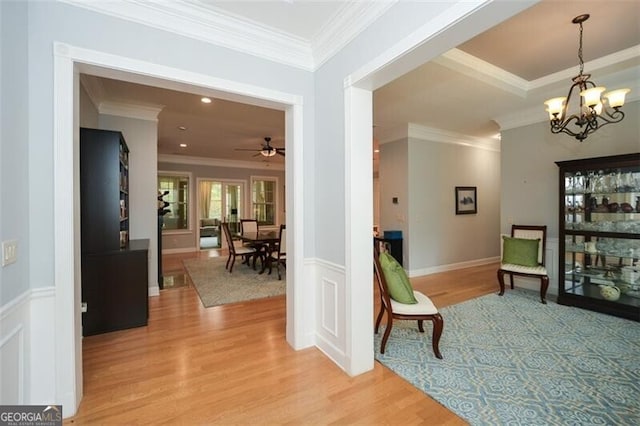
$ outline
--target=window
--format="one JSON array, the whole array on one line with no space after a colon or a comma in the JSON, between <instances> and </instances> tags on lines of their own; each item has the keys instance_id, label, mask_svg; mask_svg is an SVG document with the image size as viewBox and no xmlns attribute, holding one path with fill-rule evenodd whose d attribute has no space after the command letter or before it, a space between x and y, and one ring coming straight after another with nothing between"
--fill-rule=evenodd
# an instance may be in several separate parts
<instances>
[{"instance_id":1,"label":"window","mask_svg":"<svg viewBox=\"0 0 640 426\"><path fill-rule=\"evenodd\" d=\"M159 194L167 193L162 199L170 204L166 207L170 212L163 216L163 230L189 230L189 176L172 173L158 173L158 188Z\"/></svg>"},{"instance_id":2,"label":"window","mask_svg":"<svg viewBox=\"0 0 640 426\"><path fill-rule=\"evenodd\" d=\"M258 178L252 177L251 183L252 189L252 204L253 218L257 219L260 226L276 225L276 219L277 205L276 198L277 178Z\"/></svg>"}]
</instances>

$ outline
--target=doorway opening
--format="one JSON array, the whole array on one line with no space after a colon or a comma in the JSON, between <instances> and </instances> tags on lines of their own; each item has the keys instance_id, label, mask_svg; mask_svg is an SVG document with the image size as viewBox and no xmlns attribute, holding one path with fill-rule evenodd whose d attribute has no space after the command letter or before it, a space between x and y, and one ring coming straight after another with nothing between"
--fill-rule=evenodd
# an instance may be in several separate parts
<instances>
[{"instance_id":1,"label":"doorway opening","mask_svg":"<svg viewBox=\"0 0 640 426\"><path fill-rule=\"evenodd\" d=\"M245 211L245 198L246 190L244 181L205 179L199 179L197 188L198 198L199 250L220 249L223 245L220 223L228 222L231 233L236 234L240 232L240 218L244 217Z\"/></svg>"},{"instance_id":2,"label":"doorway opening","mask_svg":"<svg viewBox=\"0 0 640 426\"><path fill-rule=\"evenodd\" d=\"M79 193L77 181L79 138L78 104L80 72L146 84L159 84L167 88L213 93L240 101L264 105L285 111L286 169L291 171L287 175L287 196L289 207L287 211L287 222L290 229L287 245L291 254L288 267L286 337L289 344L296 350L314 345L308 337L312 325L310 319L303 318L304 307L313 303L313 293L301 287L304 266L302 232L304 228L302 184L304 180L302 154L295 146L302 146L302 97L246 84L241 86L234 82L142 61L134 61L115 55L59 43L54 43L54 144L56 153L54 157L54 180L55 264L55 312L57 336L55 350L56 367L55 378L57 393L68 414L73 415L82 397L82 345L80 283L80 269L77 255L80 251L79 206ZM149 176L155 183L157 170L150 170ZM156 211L155 193L151 200L152 210ZM156 240L155 231L150 237L153 246ZM301 166L293 168L294 162ZM149 286L150 295L154 289Z\"/></svg>"}]
</instances>

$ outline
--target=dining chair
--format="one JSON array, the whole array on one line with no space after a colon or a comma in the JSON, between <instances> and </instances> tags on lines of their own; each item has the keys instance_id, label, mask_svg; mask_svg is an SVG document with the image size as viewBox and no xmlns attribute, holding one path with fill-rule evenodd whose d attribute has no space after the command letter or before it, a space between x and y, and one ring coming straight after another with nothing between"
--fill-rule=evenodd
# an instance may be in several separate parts
<instances>
[{"instance_id":1,"label":"dining chair","mask_svg":"<svg viewBox=\"0 0 640 426\"><path fill-rule=\"evenodd\" d=\"M440 359L443 358L439 349L439 342L443 331L444 321L437 308L428 297L419 291L411 290L417 303L409 304L398 302L390 297L388 282L380 262L380 252L374 246L374 276L380 293L381 305L375 326L375 333L378 333L380 324L385 312L387 313L387 324L382 338L380 352L384 354L387 341L391 332L394 319L403 320L416 320L418 325L419 332L424 333L423 322L425 320L433 322L432 341L432 346L435 356ZM403 269L396 261L396 267Z\"/></svg>"},{"instance_id":2,"label":"dining chair","mask_svg":"<svg viewBox=\"0 0 640 426\"><path fill-rule=\"evenodd\" d=\"M244 234L250 232L258 232L259 228L258 221L255 219L240 219L240 230L241 234Z\"/></svg>"},{"instance_id":3,"label":"dining chair","mask_svg":"<svg viewBox=\"0 0 640 426\"><path fill-rule=\"evenodd\" d=\"M269 274L271 274L273 264L275 263L278 273L278 280L281 280L281 274L280 267L286 270L286 225L281 223L279 233L279 239L277 244L276 249L271 251L268 261L269 263Z\"/></svg>"},{"instance_id":4,"label":"dining chair","mask_svg":"<svg viewBox=\"0 0 640 426\"><path fill-rule=\"evenodd\" d=\"M240 257L247 258L251 256L254 256L256 252L255 248L249 247L235 247L229 227L228 222L223 222L221 225L227 241L229 252L229 256L225 268L229 270L230 274L232 272L236 257Z\"/></svg>"},{"instance_id":5,"label":"dining chair","mask_svg":"<svg viewBox=\"0 0 640 426\"><path fill-rule=\"evenodd\" d=\"M546 294L549 284L549 279L545 264L546 238L547 225L517 225L513 224L511 230L511 237L503 236L502 247L502 258L500 267L497 272L497 276L500 288L499 296L503 296L505 291L504 274L509 275L511 289L514 289L514 275L519 276L539 279L541 284L540 291L541 304L546 304Z\"/></svg>"},{"instance_id":6,"label":"dining chair","mask_svg":"<svg viewBox=\"0 0 640 426\"><path fill-rule=\"evenodd\" d=\"M252 258L252 266L255 271L256 267L256 263L258 258L264 261L266 249L262 244L244 243L242 244L246 247L253 248L255 249L255 254L251 256L247 256L245 263L249 264ZM242 236L248 233L259 233L259 225L257 219L240 219L240 232Z\"/></svg>"}]
</instances>

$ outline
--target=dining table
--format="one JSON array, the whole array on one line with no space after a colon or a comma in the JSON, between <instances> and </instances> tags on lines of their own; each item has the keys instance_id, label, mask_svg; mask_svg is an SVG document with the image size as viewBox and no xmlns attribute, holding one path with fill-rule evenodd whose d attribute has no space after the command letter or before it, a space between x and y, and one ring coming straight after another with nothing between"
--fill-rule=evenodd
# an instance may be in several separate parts
<instances>
[{"instance_id":1,"label":"dining table","mask_svg":"<svg viewBox=\"0 0 640 426\"><path fill-rule=\"evenodd\" d=\"M260 230L256 232L246 232L237 235L237 238L259 250L260 248L264 248L265 257L262 263L260 274L264 273L269 265L271 257L271 254L277 246L279 239L279 234L278 230Z\"/></svg>"}]
</instances>

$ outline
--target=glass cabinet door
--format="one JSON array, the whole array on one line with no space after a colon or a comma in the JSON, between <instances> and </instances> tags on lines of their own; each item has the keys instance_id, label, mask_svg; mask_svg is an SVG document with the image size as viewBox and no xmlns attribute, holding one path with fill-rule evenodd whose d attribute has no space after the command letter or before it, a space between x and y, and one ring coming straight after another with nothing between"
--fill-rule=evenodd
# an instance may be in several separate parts
<instances>
[{"instance_id":1,"label":"glass cabinet door","mask_svg":"<svg viewBox=\"0 0 640 426\"><path fill-rule=\"evenodd\" d=\"M593 159L558 162L560 169L560 265L565 265L560 271L558 303L573 305L629 318L640 321L640 154L625 155Z\"/></svg>"}]
</instances>

